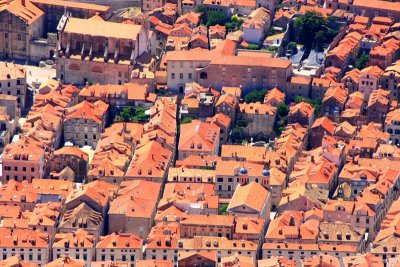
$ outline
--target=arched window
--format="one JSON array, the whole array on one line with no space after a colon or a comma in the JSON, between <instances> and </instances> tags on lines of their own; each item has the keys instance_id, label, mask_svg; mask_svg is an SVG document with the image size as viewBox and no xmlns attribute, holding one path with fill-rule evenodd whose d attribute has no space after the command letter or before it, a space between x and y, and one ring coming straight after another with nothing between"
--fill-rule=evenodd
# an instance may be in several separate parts
<instances>
[{"instance_id":1,"label":"arched window","mask_svg":"<svg viewBox=\"0 0 400 267\"><path fill-rule=\"evenodd\" d=\"M80 68L78 64L70 64L69 67L70 70L80 70Z\"/></svg>"},{"instance_id":2,"label":"arched window","mask_svg":"<svg viewBox=\"0 0 400 267\"><path fill-rule=\"evenodd\" d=\"M98 66L94 66L94 68L93 66L91 71L97 73L102 73L103 72L102 68Z\"/></svg>"}]
</instances>

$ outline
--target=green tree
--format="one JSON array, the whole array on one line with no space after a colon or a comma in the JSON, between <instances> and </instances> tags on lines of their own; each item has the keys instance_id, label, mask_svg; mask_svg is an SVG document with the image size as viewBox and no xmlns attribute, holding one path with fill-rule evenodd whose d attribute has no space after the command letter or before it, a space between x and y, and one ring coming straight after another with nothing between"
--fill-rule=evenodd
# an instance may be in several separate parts
<instances>
[{"instance_id":1,"label":"green tree","mask_svg":"<svg viewBox=\"0 0 400 267\"><path fill-rule=\"evenodd\" d=\"M181 122L181 124L185 124L190 123L192 122L193 118L189 117L185 117Z\"/></svg>"},{"instance_id":2,"label":"green tree","mask_svg":"<svg viewBox=\"0 0 400 267\"><path fill-rule=\"evenodd\" d=\"M246 103L263 102L264 98L265 95L267 91L266 89L261 89L263 90L256 90L252 91L247 94L246 95L244 99Z\"/></svg>"},{"instance_id":3,"label":"green tree","mask_svg":"<svg viewBox=\"0 0 400 267\"><path fill-rule=\"evenodd\" d=\"M249 50L259 50L260 48L258 44L249 44L248 47Z\"/></svg>"},{"instance_id":4,"label":"green tree","mask_svg":"<svg viewBox=\"0 0 400 267\"><path fill-rule=\"evenodd\" d=\"M361 70L362 69L366 67L369 60L369 55L367 54L365 54L361 56L356 60L355 65L355 67Z\"/></svg>"},{"instance_id":5,"label":"green tree","mask_svg":"<svg viewBox=\"0 0 400 267\"><path fill-rule=\"evenodd\" d=\"M239 119L238 121L237 119L237 126L240 127L247 127L248 123L247 121L243 119Z\"/></svg>"},{"instance_id":6,"label":"green tree","mask_svg":"<svg viewBox=\"0 0 400 267\"><path fill-rule=\"evenodd\" d=\"M305 45L305 47L310 48L311 48L313 42L316 34L319 31L324 30L323 27L325 24L325 20L322 15L323 14L313 11L307 11L304 16L299 17L295 21L295 27L301 30L299 34L301 43Z\"/></svg>"},{"instance_id":7,"label":"green tree","mask_svg":"<svg viewBox=\"0 0 400 267\"><path fill-rule=\"evenodd\" d=\"M315 49L319 52L323 51L323 45L325 41L325 32L321 30L322 31L318 31L315 35Z\"/></svg>"},{"instance_id":8,"label":"green tree","mask_svg":"<svg viewBox=\"0 0 400 267\"><path fill-rule=\"evenodd\" d=\"M287 116L289 112L290 108L287 104L283 103L277 105L277 115L282 118L283 117Z\"/></svg>"},{"instance_id":9,"label":"green tree","mask_svg":"<svg viewBox=\"0 0 400 267\"><path fill-rule=\"evenodd\" d=\"M195 9L195 12L198 13L206 14L207 13L206 6L203 4L199 4L201 5L197 5Z\"/></svg>"},{"instance_id":10,"label":"green tree","mask_svg":"<svg viewBox=\"0 0 400 267\"><path fill-rule=\"evenodd\" d=\"M282 33L285 31L275 29L275 28L272 27L268 30L267 35L267 36L271 36Z\"/></svg>"},{"instance_id":11,"label":"green tree","mask_svg":"<svg viewBox=\"0 0 400 267\"><path fill-rule=\"evenodd\" d=\"M232 129L231 135L231 139L232 143L237 143L235 144L239 143L241 144L244 138L243 134L240 128L236 126L236 127Z\"/></svg>"},{"instance_id":12,"label":"green tree","mask_svg":"<svg viewBox=\"0 0 400 267\"><path fill-rule=\"evenodd\" d=\"M220 25L224 25L227 19L223 12L219 11L212 11L207 13L207 21L206 26L208 27L213 26L218 24Z\"/></svg>"},{"instance_id":13,"label":"green tree","mask_svg":"<svg viewBox=\"0 0 400 267\"><path fill-rule=\"evenodd\" d=\"M298 52L297 47L297 43L295 42L289 42L287 46L287 49L290 50L292 55L296 54Z\"/></svg>"},{"instance_id":14,"label":"green tree","mask_svg":"<svg viewBox=\"0 0 400 267\"><path fill-rule=\"evenodd\" d=\"M115 119L118 121L131 122L145 122L147 118L146 114L145 113L145 109L143 108L125 107L123 108L122 108L120 112L116 117Z\"/></svg>"},{"instance_id":15,"label":"green tree","mask_svg":"<svg viewBox=\"0 0 400 267\"><path fill-rule=\"evenodd\" d=\"M269 47L266 49L265 50L272 52L278 52L279 48L277 47L271 47L273 46Z\"/></svg>"},{"instance_id":16,"label":"green tree","mask_svg":"<svg viewBox=\"0 0 400 267\"><path fill-rule=\"evenodd\" d=\"M288 122L288 115L290 108L289 106L284 103L282 103L277 106L277 114L274 126L273 128L276 135L280 135L283 130L287 124Z\"/></svg>"},{"instance_id":17,"label":"green tree","mask_svg":"<svg viewBox=\"0 0 400 267\"><path fill-rule=\"evenodd\" d=\"M228 215L227 211L228 205L229 204L222 204L219 209L219 214L222 215Z\"/></svg>"},{"instance_id":18,"label":"green tree","mask_svg":"<svg viewBox=\"0 0 400 267\"><path fill-rule=\"evenodd\" d=\"M121 112L116 116L116 120L125 122L129 122L132 115L131 112L131 108L127 107L123 107L125 108L122 108Z\"/></svg>"},{"instance_id":19,"label":"green tree","mask_svg":"<svg viewBox=\"0 0 400 267\"><path fill-rule=\"evenodd\" d=\"M201 4L196 6L195 11L197 13L201 13L201 18L200 16L201 22L202 24L206 24L207 22L207 13L206 6L203 4Z\"/></svg>"},{"instance_id":20,"label":"green tree","mask_svg":"<svg viewBox=\"0 0 400 267\"><path fill-rule=\"evenodd\" d=\"M228 20L225 24L225 26L229 32L231 32L239 30L244 21L240 18L236 16L232 16L229 21Z\"/></svg>"},{"instance_id":21,"label":"green tree","mask_svg":"<svg viewBox=\"0 0 400 267\"><path fill-rule=\"evenodd\" d=\"M326 30L328 31L324 31L325 35L324 34L324 39L325 43L331 43L336 36L338 35L340 31L331 29Z\"/></svg>"},{"instance_id":22,"label":"green tree","mask_svg":"<svg viewBox=\"0 0 400 267\"><path fill-rule=\"evenodd\" d=\"M315 111L315 117L318 117L319 113L320 114L322 102L320 98L316 99L311 100L311 99L300 96L297 96L295 99L295 103L299 103L303 101L310 104L314 107Z\"/></svg>"},{"instance_id":23,"label":"green tree","mask_svg":"<svg viewBox=\"0 0 400 267\"><path fill-rule=\"evenodd\" d=\"M134 122L145 122L147 117L145 113L145 109L143 108L136 108L138 109L134 109L134 116L132 116L131 121Z\"/></svg>"}]
</instances>

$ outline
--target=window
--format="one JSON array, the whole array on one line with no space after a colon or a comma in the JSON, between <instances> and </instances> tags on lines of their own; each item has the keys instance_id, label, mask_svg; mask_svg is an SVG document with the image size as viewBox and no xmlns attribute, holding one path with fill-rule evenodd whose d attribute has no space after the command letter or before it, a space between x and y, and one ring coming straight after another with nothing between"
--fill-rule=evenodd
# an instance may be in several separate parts
<instances>
[{"instance_id":1,"label":"window","mask_svg":"<svg viewBox=\"0 0 400 267\"><path fill-rule=\"evenodd\" d=\"M188 79L190 79L191 81L192 77L192 73L189 73L188 75Z\"/></svg>"},{"instance_id":2,"label":"window","mask_svg":"<svg viewBox=\"0 0 400 267\"><path fill-rule=\"evenodd\" d=\"M207 79L207 73L205 72L201 72L200 75L200 79Z\"/></svg>"},{"instance_id":3,"label":"window","mask_svg":"<svg viewBox=\"0 0 400 267\"><path fill-rule=\"evenodd\" d=\"M31 167L31 172L35 172L35 168L33 167Z\"/></svg>"},{"instance_id":4,"label":"window","mask_svg":"<svg viewBox=\"0 0 400 267\"><path fill-rule=\"evenodd\" d=\"M183 73L180 73L180 79L183 79L184 77Z\"/></svg>"},{"instance_id":5,"label":"window","mask_svg":"<svg viewBox=\"0 0 400 267\"><path fill-rule=\"evenodd\" d=\"M171 79L175 79L175 73L171 73Z\"/></svg>"}]
</instances>

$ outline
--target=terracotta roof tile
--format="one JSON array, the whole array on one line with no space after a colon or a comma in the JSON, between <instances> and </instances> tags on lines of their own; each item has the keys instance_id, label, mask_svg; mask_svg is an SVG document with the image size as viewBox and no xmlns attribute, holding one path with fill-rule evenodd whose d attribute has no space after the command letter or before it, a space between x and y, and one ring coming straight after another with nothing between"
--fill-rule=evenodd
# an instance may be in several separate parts
<instances>
[{"instance_id":1,"label":"terracotta roof tile","mask_svg":"<svg viewBox=\"0 0 400 267\"><path fill-rule=\"evenodd\" d=\"M259 184L255 182L252 182L246 185L240 185L236 188L233 196L227 210L233 210L238 207L243 206L247 206L252 209L258 212L261 212L264 206L264 204L269 196L269 191Z\"/></svg>"}]
</instances>

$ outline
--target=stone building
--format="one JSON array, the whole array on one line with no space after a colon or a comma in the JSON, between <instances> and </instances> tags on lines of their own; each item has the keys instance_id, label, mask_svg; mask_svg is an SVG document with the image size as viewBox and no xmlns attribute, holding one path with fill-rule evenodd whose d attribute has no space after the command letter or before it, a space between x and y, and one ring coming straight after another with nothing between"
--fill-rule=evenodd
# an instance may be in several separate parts
<instances>
[{"instance_id":1,"label":"stone building","mask_svg":"<svg viewBox=\"0 0 400 267\"><path fill-rule=\"evenodd\" d=\"M149 39L150 32L146 26L111 22L99 20L81 19L64 16L61 20L58 27L59 31L59 46L57 52L57 78L65 83L84 84L89 81L96 82L103 84L122 84L128 82L130 78L138 57L151 50Z\"/></svg>"},{"instance_id":2,"label":"stone building","mask_svg":"<svg viewBox=\"0 0 400 267\"><path fill-rule=\"evenodd\" d=\"M34 178L42 178L44 175L46 160L46 152L48 148L45 144L32 138L25 136L18 141L7 145L1 157L2 163L2 181L5 183L13 179L19 181L26 180L30 180Z\"/></svg>"},{"instance_id":3,"label":"stone building","mask_svg":"<svg viewBox=\"0 0 400 267\"><path fill-rule=\"evenodd\" d=\"M80 103L67 109L66 114L64 121L64 137L66 141L71 141L75 144L81 146L85 146L89 145L95 148L102 132L103 132L106 123L107 117L107 113L109 105L100 100L92 104L86 101Z\"/></svg>"},{"instance_id":4,"label":"stone building","mask_svg":"<svg viewBox=\"0 0 400 267\"><path fill-rule=\"evenodd\" d=\"M244 103L239 105L240 112L238 114L238 119L245 121L246 125L243 129L244 133L248 136L255 136L259 135L264 136L269 134L272 132L274 123L275 121L277 108L267 104L263 104L259 102L254 103L248 103L250 104Z\"/></svg>"},{"instance_id":5,"label":"stone building","mask_svg":"<svg viewBox=\"0 0 400 267\"><path fill-rule=\"evenodd\" d=\"M71 147L65 146L53 152L47 167L47 173L56 172L60 172L67 167L71 168L73 170L75 179L81 183L86 176L89 157L87 153L77 147Z\"/></svg>"},{"instance_id":6,"label":"stone building","mask_svg":"<svg viewBox=\"0 0 400 267\"><path fill-rule=\"evenodd\" d=\"M181 125L181 132L178 149L178 158L182 160L192 155L214 156L218 155L219 148L219 144L220 128L215 124L209 124L205 122L198 120L194 120L189 124L185 124Z\"/></svg>"},{"instance_id":7,"label":"stone building","mask_svg":"<svg viewBox=\"0 0 400 267\"><path fill-rule=\"evenodd\" d=\"M1 228L0 231L1 239L1 243L2 253L3 259L10 258L16 254L17 250L19 255L22 259L28 260L30 264L37 264L41 266L46 263L50 260L49 249L50 243L48 234L42 232L29 229L13 229Z\"/></svg>"},{"instance_id":8,"label":"stone building","mask_svg":"<svg viewBox=\"0 0 400 267\"><path fill-rule=\"evenodd\" d=\"M19 111L17 102L18 98L15 96L9 95L5 95L1 94L0 97L0 151L2 152L5 146L10 142L13 135L15 131L19 117Z\"/></svg>"},{"instance_id":9,"label":"stone building","mask_svg":"<svg viewBox=\"0 0 400 267\"><path fill-rule=\"evenodd\" d=\"M389 109L389 102L390 92L386 90L382 89L378 89L373 91L370 96L367 107L367 120L368 122L372 122L383 123L384 121L384 117L388 111Z\"/></svg>"},{"instance_id":10,"label":"stone building","mask_svg":"<svg viewBox=\"0 0 400 267\"><path fill-rule=\"evenodd\" d=\"M117 234L113 233L106 236L101 237L96 246L96 261L104 261L108 259L112 261L129 261L133 264L137 260L142 260L142 246L143 240L139 237L133 234L129 233L121 233Z\"/></svg>"},{"instance_id":11,"label":"stone building","mask_svg":"<svg viewBox=\"0 0 400 267\"><path fill-rule=\"evenodd\" d=\"M83 3L61 0L30 0L30 2L40 9L46 14L45 19L44 28L44 32L48 32L57 33L57 25L61 19L63 15L67 12L72 17L88 19L94 17L92 16L97 16L105 20L109 19L112 15L111 10L109 6Z\"/></svg>"},{"instance_id":12,"label":"stone building","mask_svg":"<svg viewBox=\"0 0 400 267\"><path fill-rule=\"evenodd\" d=\"M5 4L0 13L0 57L6 59L30 60L30 41L36 38L43 36L44 32L44 28L43 27L45 16L44 12L27 0L16 0Z\"/></svg>"},{"instance_id":13,"label":"stone building","mask_svg":"<svg viewBox=\"0 0 400 267\"><path fill-rule=\"evenodd\" d=\"M4 95L12 95L17 97L18 108L25 109L26 97L27 84L26 81L26 69L13 63L1 62L0 65L0 93ZM0 39L1 41L1 36Z\"/></svg>"},{"instance_id":14,"label":"stone building","mask_svg":"<svg viewBox=\"0 0 400 267\"><path fill-rule=\"evenodd\" d=\"M89 266L94 258L95 251L94 246L96 241L94 236L86 231L82 229L78 229L72 233L59 233L55 235L55 239L52 248L53 258L56 259L63 255L67 254L73 258L78 259L83 259Z\"/></svg>"}]
</instances>

